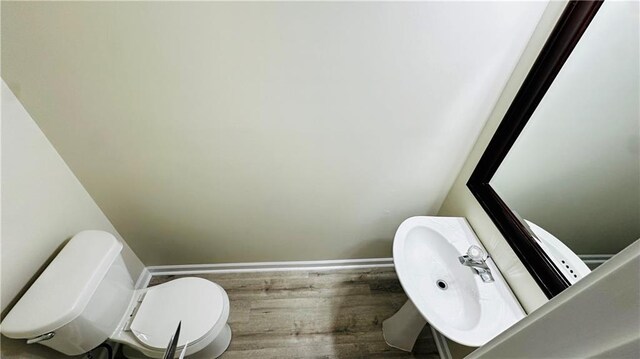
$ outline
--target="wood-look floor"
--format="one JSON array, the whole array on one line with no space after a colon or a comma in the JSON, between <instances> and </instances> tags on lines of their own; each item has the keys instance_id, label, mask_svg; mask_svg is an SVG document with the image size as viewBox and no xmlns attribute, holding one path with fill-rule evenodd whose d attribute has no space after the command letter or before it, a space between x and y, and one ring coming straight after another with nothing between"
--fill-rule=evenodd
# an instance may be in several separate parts
<instances>
[{"instance_id":1,"label":"wood-look floor","mask_svg":"<svg viewBox=\"0 0 640 359\"><path fill-rule=\"evenodd\" d=\"M231 307L229 323L234 334L229 349L223 354L222 359L249 358L422 358L435 359L439 357L430 329L426 327L419 338L413 353L406 353L387 346L382 335L382 322L402 306L407 299L400 285L393 268L361 269L244 273L209 274L197 276L216 282L228 292ZM150 285L156 285L181 276L159 276L153 278Z\"/></svg>"}]
</instances>

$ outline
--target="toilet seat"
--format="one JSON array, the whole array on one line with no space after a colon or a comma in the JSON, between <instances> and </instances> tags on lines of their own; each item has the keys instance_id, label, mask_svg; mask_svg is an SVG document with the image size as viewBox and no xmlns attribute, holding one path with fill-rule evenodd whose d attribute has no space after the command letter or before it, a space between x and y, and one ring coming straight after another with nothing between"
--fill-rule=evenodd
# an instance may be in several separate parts
<instances>
[{"instance_id":1,"label":"toilet seat","mask_svg":"<svg viewBox=\"0 0 640 359\"><path fill-rule=\"evenodd\" d=\"M225 328L229 313L229 302L227 294L222 287L210 281L195 277L179 278L141 291L144 297L127 330L122 330L113 339L127 344L143 353L147 356L161 358L180 321L182 324L178 344L178 353L187 344L187 355L197 352L211 343Z\"/></svg>"}]
</instances>

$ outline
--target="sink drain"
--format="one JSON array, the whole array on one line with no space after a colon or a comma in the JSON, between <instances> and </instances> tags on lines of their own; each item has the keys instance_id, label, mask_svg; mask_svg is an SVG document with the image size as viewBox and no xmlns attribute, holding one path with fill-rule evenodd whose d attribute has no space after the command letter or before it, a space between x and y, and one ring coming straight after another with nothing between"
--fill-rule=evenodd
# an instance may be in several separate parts
<instances>
[{"instance_id":1,"label":"sink drain","mask_svg":"<svg viewBox=\"0 0 640 359\"><path fill-rule=\"evenodd\" d=\"M443 280L438 280L437 279L436 284L441 290L446 290L448 288L448 284Z\"/></svg>"}]
</instances>

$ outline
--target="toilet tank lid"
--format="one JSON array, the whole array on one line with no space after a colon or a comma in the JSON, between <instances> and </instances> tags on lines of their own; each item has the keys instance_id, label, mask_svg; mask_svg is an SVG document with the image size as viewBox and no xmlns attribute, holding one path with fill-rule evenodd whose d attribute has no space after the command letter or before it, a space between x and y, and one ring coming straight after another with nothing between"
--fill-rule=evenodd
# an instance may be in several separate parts
<instances>
[{"instance_id":1,"label":"toilet tank lid","mask_svg":"<svg viewBox=\"0 0 640 359\"><path fill-rule=\"evenodd\" d=\"M67 324L80 315L83 311L97 288L121 250L123 246L113 235L107 232L95 230L89 230L75 234L6 316L1 325L1 333L10 338L32 338L53 331Z\"/></svg>"}]
</instances>

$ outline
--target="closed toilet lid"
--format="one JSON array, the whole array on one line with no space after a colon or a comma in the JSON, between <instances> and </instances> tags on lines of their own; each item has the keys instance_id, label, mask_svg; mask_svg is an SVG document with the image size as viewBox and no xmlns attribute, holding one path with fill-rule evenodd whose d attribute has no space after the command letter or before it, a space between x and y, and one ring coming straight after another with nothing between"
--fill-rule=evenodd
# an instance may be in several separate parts
<instances>
[{"instance_id":1,"label":"closed toilet lid","mask_svg":"<svg viewBox=\"0 0 640 359\"><path fill-rule=\"evenodd\" d=\"M205 336L221 320L226 322L229 312L227 295L220 286L210 281L200 278L191 277L178 279L150 288L147 292L130 327L131 331L140 342L146 346L159 350L164 350L167 346L179 323L182 322L178 346L182 346L186 343L193 343Z\"/></svg>"}]
</instances>

